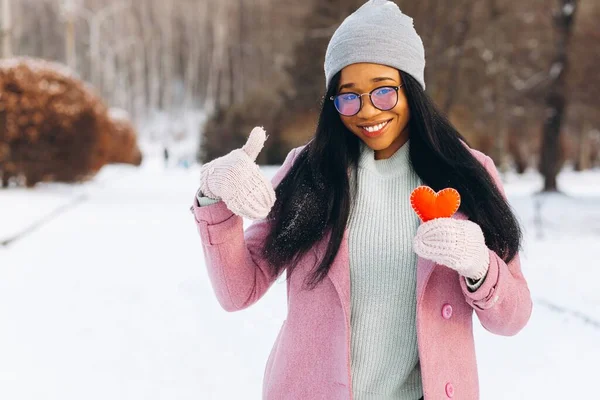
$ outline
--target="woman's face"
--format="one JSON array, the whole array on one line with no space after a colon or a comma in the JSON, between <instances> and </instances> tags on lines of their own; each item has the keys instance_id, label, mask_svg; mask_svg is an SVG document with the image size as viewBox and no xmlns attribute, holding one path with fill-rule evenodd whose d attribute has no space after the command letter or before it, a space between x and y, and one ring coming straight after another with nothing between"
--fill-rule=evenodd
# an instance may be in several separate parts
<instances>
[{"instance_id":1,"label":"woman's face","mask_svg":"<svg viewBox=\"0 0 600 400\"><path fill-rule=\"evenodd\" d=\"M344 125L374 151L376 159L386 159L393 155L409 139L408 124L410 116L406 97L402 87L398 91L398 101L395 107L387 111L382 111L374 107L370 100L368 95L362 96L362 109L355 115L349 117L339 114ZM341 72L340 82L338 88L338 93L348 93L352 92L360 94L370 92L374 89L384 86L398 86L402 83L399 71L394 68L379 64L365 63L357 63L345 67ZM384 122L388 123L380 130L373 132L368 132L364 127L376 126Z\"/></svg>"}]
</instances>

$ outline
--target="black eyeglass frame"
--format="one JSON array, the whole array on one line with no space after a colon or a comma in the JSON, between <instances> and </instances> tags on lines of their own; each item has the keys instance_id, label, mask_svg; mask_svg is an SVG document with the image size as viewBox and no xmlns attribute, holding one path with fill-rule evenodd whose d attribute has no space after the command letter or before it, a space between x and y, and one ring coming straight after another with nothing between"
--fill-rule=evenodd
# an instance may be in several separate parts
<instances>
[{"instance_id":1,"label":"black eyeglass frame","mask_svg":"<svg viewBox=\"0 0 600 400\"><path fill-rule=\"evenodd\" d=\"M403 83L398 86L382 86L375 88L371 91L367 93L363 93L361 94L353 92L348 92L340 93L336 95L329 97L329 100L334 101L334 106L340 115L348 116L348 117L356 115L360 112L363 106L362 97L363 96L368 94L372 105L379 110L383 111L387 111L394 108L397 105L399 97L398 92L401 87L405 84ZM360 101L360 106L357 112L351 115L343 114L339 111L335 105L335 99L339 96L348 94L354 94L358 96ZM393 88L396 92L396 100L393 106L386 109L382 109L376 106L373 102L371 96L373 92L383 88Z\"/></svg>"}]
</instances>

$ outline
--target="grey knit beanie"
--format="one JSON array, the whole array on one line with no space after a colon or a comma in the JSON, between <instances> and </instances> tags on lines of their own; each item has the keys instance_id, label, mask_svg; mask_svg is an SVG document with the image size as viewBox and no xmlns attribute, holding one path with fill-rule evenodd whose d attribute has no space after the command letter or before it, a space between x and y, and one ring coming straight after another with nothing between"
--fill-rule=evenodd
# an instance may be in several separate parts
<instances>
[{"instance_id":1,"label":"grey knit beanie","mask_svg":"<svg viewBox=\"0 0 600 400\"><path fill-rule=\"evenodd\" d=\"M383 0L369 0L353 13L346 18L334 33L328 45L324 64L326 83L327 88L334 75L348 65L364 62L380 64L396 68L409 74L417 80L425 91L424 73L425 61L424 46L413 25L413 19L402 13L398 6L391 1Z\"/></svg>"}]
</instances>

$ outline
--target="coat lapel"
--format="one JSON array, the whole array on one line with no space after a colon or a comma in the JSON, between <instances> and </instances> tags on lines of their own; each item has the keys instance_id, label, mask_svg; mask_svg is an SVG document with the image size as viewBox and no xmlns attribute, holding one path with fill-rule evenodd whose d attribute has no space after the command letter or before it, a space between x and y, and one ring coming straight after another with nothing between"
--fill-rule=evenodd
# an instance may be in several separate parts
<instances>
[{"instance_id":1,"label":"coat lapel","mask_svg":"<svg viewBox=\"0 0 600 400\"><path fill-rule=\"evenodd\" d=\"M350 282L349 259L348 237L349 229L345 228L344 235L339 250L328 272L328 276L332 282L339 296L344 313L347 325L348 327L350 324ZM327 244L327 242L320 247L322 251L320 252L319 257L323 257Z\"/></svg>"}]
</instances>

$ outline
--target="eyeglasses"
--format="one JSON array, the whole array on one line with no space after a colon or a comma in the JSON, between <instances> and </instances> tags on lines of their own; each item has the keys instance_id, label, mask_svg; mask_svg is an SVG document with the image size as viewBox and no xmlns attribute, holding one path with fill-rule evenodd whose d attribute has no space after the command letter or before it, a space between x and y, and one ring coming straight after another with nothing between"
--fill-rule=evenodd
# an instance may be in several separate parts
<instances>
[{"instance_id":1,"label":"eyeglasses","mask_svg":"<svg viewBox=\"0 0 600 400\"><path fill-rule=\"evenodd\" d=\"M352 116L357 114L362 108L362 96L367 95L368 94L374 107L382 111L386 111L395 107L398 101L398 89L404 85L402 84L398 86L385 86L374 89L369 93L360 94L351 92L343 93L328 98L333 101L336 108L339 113L345 116Z\"/></svg>"}]
</instances>

